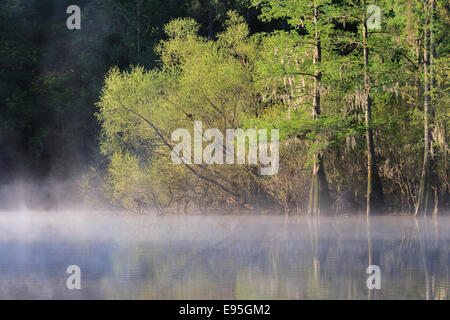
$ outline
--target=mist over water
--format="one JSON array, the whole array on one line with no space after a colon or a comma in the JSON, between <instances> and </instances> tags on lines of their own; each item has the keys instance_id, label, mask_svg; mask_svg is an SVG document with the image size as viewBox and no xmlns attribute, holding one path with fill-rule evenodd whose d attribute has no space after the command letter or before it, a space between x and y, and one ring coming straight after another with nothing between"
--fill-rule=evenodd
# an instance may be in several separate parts
<instances>
[{"instance_id":1,"label":"mist over water","mask_svg":"<svg viewBox=\"0 0 450 320\"><path fill-rule=\"evenodd\" d=\"M368 223L365 217L344 217L311 219L303 217L258 216L130 216L122 212L96 212L87 210L44 212L19 210L0 213L0 298L61 299L269 299L448 299L449 279L450 218L374 217ZM81 270L81 290L67 290L66 285L66 267L77 264ZM370 263L381 267L381 290L369 290L366 285L367 275L366 269Z\"/></svg>"},{"instance_id":2,"label":"mist over water","mask_svg":"<svg viewBox=\"0 0 450 320\"><path fill-rule=\"evenodd\" d=\"M423 1L419 7L408 1L376 1L376 5L360 1L250 1L78 0L0 0L0 299L449 299L450 185L448 177L449 105L447 74L449 69L448 6L444 1ZM380 267L381 288L369 290L367 267ZM68 266L81 270L81 288L70 288ZM396 210L404 210L428 218L402 215ZM73 17L68 6L79 7ZM79 22L76 28L68 27L71 20ZM299 216L307 211L318 217ZM322 210L332 207L329 217Z\"/></svg>"}]
</instances>

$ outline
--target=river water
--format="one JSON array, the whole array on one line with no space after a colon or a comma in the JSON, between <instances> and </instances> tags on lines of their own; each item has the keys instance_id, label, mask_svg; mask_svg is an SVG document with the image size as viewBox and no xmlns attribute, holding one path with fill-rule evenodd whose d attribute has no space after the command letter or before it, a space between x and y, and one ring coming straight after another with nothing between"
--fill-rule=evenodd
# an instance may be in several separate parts
<instances>
[{"instance_id":1,"label":"river water","mask_svg":"<svg viewBox=\"0 0 450 320\"><path fill-rule=\"evenodd\" d=\"M395 217L381 217L368 220L364 217L348 217L312 219L293 217L288 219L280 216L198 216L176 217L133 216L72 212L45 214L34 212L7 212L0 214L0 299L278 299L449 299L449 287L450 217L431 218ZM80 266L80 290L67 289L67 267L71 265ZM367 289L368 265L380 266L380 289Z\"/></svg>"}]
</instances>

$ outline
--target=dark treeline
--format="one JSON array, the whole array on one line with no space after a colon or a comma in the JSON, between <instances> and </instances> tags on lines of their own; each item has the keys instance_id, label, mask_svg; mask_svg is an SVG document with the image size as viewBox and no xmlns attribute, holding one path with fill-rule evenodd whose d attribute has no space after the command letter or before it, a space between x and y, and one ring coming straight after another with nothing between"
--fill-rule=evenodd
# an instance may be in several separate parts
<instances>
[{"instance_id":1,"label":"dark treeline","mask_svg":"<svg viewBox=\"0 0 450 320\"><path fill-rule=\"evenodd\" d=\"M109 0L103 1L29 0L7 0L0 3L0 146L2 151L0 157L0 177L3 182L14 177L17 173L32 175L41 178L49 175L70 176L77 173L88 163L99 164L98 149L98 121L94 118L95 107L105 75L112 66L117 66L122 70L138 64L152 69L159 62L153 48L164 37L163 26L174 18L190 16L202 23L201 34L207 37L218 32L223 26L226 11L233 8L243 13L259 32L266 28L257 18L257 11L249 9L245 2L232 1L218 2L213 6L206 0L184 1L180 0L124 1ZM79 32L66 29L66 8L72 4L79 5L82 10L82 28ZM143 29L138 37L138 28ZM138 6L142 7L138 16Z\"/></svg>"},{"instance_id":2,"label":"dark treeline","mask_svg":"<svg viewBox=\"0 0 450 320\"><path fill-rule=\"evenodd\" d=\"M449 6L445 0L364 1L188 0L96 0L86 1L46 0L2 0L0 4L0 169L0 182L7 184L17 177L69 179L88 171L81 183L83 194L97 197L101 189L109 202L135 211L151 206L162 213L173 208L225 209L262 208L284 212L317 214L354 212L381 213L400 211L415 214L431 214L449 206L448 150L449 100L448 90L449 56ZM255 165L174 165L170 159L171 133L177 128L193 129L193 119L202 121L204 128L280 129L280 170L275 176L260 176ZM66 9L71 3L81 7L81 30L68 30ZM379 26L375 11L366 10L373 3L380 9Z\"/></svg>"}]
</instances>

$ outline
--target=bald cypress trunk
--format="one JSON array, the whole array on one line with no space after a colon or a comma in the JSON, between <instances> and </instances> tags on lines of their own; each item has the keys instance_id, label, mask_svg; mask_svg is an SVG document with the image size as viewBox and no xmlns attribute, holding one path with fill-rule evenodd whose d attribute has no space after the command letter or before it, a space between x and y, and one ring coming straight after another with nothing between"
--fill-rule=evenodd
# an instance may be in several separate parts
<instances>
[{"instance_id":1,"label":"bald cypress trunk","mask_svg":"<svg viewBox=\"0 0 450 320\"><path fill-rule=\"evenodd\" d=\"M371 117L371 111L372 104L370 92L371 90L371 86L368 67L369 63L368 34L367 24L364 21L363 26L363 44L364 66L364 102L365 120L366 142L367 164L367 179L366 202L366 214L368 215L381 213L384 205L384 198L382 188L381 180L379 176L378 169L375 157L373 133L371 126L372 122Z\"/></svg>"},{"instance_id":2,"label":"bald cypress trunk","mask_svg":"<svg viewBox=\"0 0 450 320\"><path fill-rule=\"evenodd\" d=\"M434 20L430 25L428 18L424 27L424 59L423 63L424 77L424 151L421 178L415 213L416 216L421 215L426 216L434 203L435 208L435 215L437 212L437 192L432 192L432 178L437 179L436 175L433 172L433 167L434 161L432 149L432 143L431 130L434 125L433 116L433 107L432 90L435 85L435 81L433 71L433 64L435 57L435 47L433 39ZM433 21L434 19L435 11L435 1L431 0L431 15Z\"/></svg>"},{"instance_id":3,"label":"bald cypress trunk","mask_svg":"<svg viewBox=\"0 0 450 320\"><path fill-rule=\"evenodd\" d=\"M430 151L430 134L431 134L429 125L430 93L429 65L430 61L429 48L429 33L428 26L425 26L424 37L424 68L423 66L424 74L424 151L422 168L420 185L415 215L422 214L426 217L429 205L430 189L430 166L431 162Z\"/></svg>"},{"instance_id":4,"label":"bald cypress trunk","mask_svg":"<svg viewBox=\"0 0 450 320\"><path fill-rule=\"evenodd\" d=\"M308 214L312 214L318 217L321 213L330 214L331 212L331 201L323 163L323 157L320 151L315 151L314 155L313 170L310 191ZM322 51L319 31L316 28L315 39L315 48L314 59L313 61L316 67L315 70L314 84L313 115L313 119L317 120L321 114L320 95L321 76L322 76L318 66L321 62ZM319 17L320 11L318 7L314 7L314 23L317 25Z\"/></svg>"}]
</instances>

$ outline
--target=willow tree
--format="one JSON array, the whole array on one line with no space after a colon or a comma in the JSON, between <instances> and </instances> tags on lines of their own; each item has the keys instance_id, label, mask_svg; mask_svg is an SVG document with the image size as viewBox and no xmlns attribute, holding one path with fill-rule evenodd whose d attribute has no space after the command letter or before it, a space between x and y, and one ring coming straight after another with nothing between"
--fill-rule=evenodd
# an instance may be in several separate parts
<instances>
[{"instance_id":1,"label":"willow tree","mask_svg":"<svg viewBox=\"0 0 450 320\"><path fill-rule=\"evenodd\" d=\"M247 65L254 59L255 48L248 36L248 27L238 15L230 14L226 30L218 35L218 40L212 41L198 35L199 25L191 19L175 19L165 26L167 37L156 49L161 59L161 66L148 71L141 67L133 67L130 72L113 68L107 75L100 99L98 117L102 124L101 150L109 160L107 179L107 190L111 198L120 201L125 207L134 208L146 203L161 209L186 200L197 202L198 206L212 202L245 201L246 191L241 186L245 179L241 166L224 166L194 161L183 161L179 164L172 163L171 154L176 143L170 138L176 129L184 128L195 138L194 121L202 121L204 129L217 128L223 132L229 128L233 129L241 127L244 115L254 107L250 73Z\"/></svg>"},{"instance_id":2,"label":"willow tree","mask_svg":"<svg viewBox=\"0 0 450 320\"><path fill-rule=\"evenodd\" d=\"M296 64L295 70L285 70L284 76L299 76L312 83L312 93L306 92L307 96L312 96L312 118L316 121L320 119L322 113L321 106L323 74L324 70L323 65L324 52L329 49L327 45L334 28L329 23L328 16L333 2L326 0L311 1L289 0L284 1L270 0L254 0L253 4L261 7L262 14L261 18L265 21L270 21L276 19L285 19L291 28L288 34L280 32L273 37L289 38L291 46L287 51ZM308 214L318 215L322 212L329 213L331 206L331 199L325 172L323 157L323 153L318 147L313 154L312 172L308 210ZM294 91L294 95L299 93Z\"/></svg>"}]
</instances>

